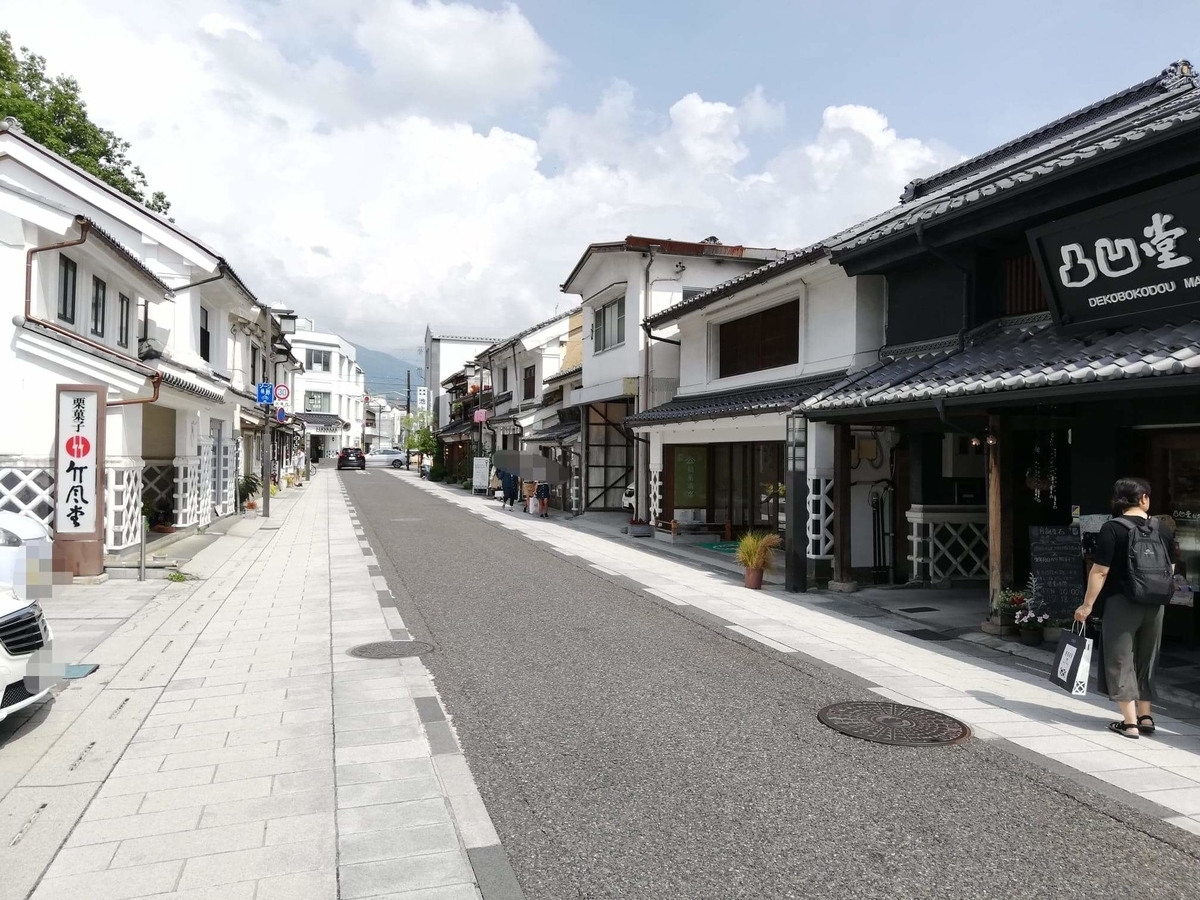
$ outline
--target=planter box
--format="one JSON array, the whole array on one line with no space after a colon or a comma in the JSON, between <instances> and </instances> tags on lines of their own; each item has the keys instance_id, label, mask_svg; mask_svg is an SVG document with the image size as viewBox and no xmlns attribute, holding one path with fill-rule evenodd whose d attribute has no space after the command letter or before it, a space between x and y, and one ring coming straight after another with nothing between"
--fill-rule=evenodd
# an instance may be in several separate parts
<instances>
[{"instance_id":1,"label":"planter box","mask_svg":"<svg viewBox=\"0 0 1200 900\"><path fill-rule=\"evenodd\" d=\"M632 537L652 537L654 533L653 525L631 525L628 526L628 534Z\"/></svg>"}]
</instances>

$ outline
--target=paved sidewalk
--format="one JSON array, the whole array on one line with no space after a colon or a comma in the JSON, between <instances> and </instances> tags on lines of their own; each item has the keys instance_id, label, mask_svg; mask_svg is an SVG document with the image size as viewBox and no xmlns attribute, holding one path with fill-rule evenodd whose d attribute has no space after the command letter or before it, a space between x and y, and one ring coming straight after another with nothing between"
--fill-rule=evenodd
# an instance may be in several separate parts
<instances>
[{"instance_id":1,"label":"paved sidewalk","mask_svg":"<svg viewBox=\"0 0 1200 900\"><path fill-rule=\"evenodd\" d=\"M941 710L970 724L979 739L1006 743L1013 751L1038 763L1069 774L1192 833L1200 834L1200 722L1158 716L1159 734L1134 742L1104 730L1115 715L1110 703L1092 698L1073 698L1041 679L912 639L823 611L819 600L767 591L750 591L727 578L645 552L633 544L607 539L541 519L505 512L486 500L423 481L408 473L390 473L412 485L545 544L560 553L584 558L600 573L632 580L648 593L676 605L690 605L725 620L731 630L782 653L801 652L869 681L878 694L900 702Z\"/></svg>"},{"instance_id":2,"label":"paved sidewalk","mask_svg":"<svg viewBox=\"0 0 1200 900\"><path fill-rule=\"evenodd\" d=\"M344 652L356 644L405 636L397 610L370 570L373 560L359 544L337 476L324 471L285 503L275 503L271 520L245 520L185 566L195 580L149 586L124 581L70 591L51 603L52 621L108 619L72 650L96 644L82 661L99 662L99 672L62 690L0 743L0 900L108 900L176 897L191 900L327 900L368 897L396 900L507 899L511 872L426 670L419 659L358 660Z\"/></svg>"}]
</instances>

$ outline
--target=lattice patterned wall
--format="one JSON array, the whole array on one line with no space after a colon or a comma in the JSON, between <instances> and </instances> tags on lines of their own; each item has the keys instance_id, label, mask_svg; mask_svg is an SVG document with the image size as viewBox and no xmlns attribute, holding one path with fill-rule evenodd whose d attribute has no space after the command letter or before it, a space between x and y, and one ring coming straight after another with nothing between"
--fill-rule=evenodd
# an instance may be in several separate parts
<instances>
[{"instance_id":1,"label":"lattice patterned wall","mask_svg":"<svg viewBox=\"0 0 1200 900\"><path fill-rule=\"evenodd\" d=\"M197 524L200 517L200 508L201 494L199 482L199 464L197 460L192 459L181 463L175 467L175 527L182 528Z\"/></svg>"},{"instance_id":2,"label":"lattice patterned wall","mask_svg":"<svg viewBox=\"0 0 1200 900\"><path fill-rule=\"evenodd\" d=\"M220 472L219 491L213 505L217 515L222 516L230 514L234 511L235 498L234 493L235 452L236 442L230 438L222 441L218 449L218 457L217 462Z\"/></svg>"},{"instance_id":3,"label":"lattice patterned wall","mask_svg":"<svg viewBox=\"0 0 1200 900\"><path fill-rule=\"evenodd\" d=\"M216 501L213 488L213 473L215 461L214 442L210 438L201 441L198 446L198 453L199 461L196 467L197 479L196 489L198 494L197 511L197 524L203 527L209 525L213 518L213 506Z\"/></svg>"},{"instance_id":4,"label":"lattice patterned wall","mask_svg":"<svg viewBox=\"0 0 1200 900\"><path fill-rule=\"evenodd\" d=\"M662 473L661 468L657 468L652 465L650 472L650 480L649 509L651 521L656 523L662 512Z\"/></svg>"},{"instance_id":5,"label":"lattice patterned wall","mask_svg":"<svg viewBox=\"0 0 1200 900\"><path fill-rule=\"evenodd\" d=\"M30 467L26 468L4 467L0 469L0 510L19 513L36 519L51 527L53 515L53 470L43 467Z\"/></svg>"},{"instance_id":6,"label":"lattice patterned wall","mask_svg":"<svg viewBox=\"0 0 1200 900\"><path fill-rule=\"evenodd\" d=\"M910 558L914 563L914 572L919 580L935 583L956 579L979 580L989 578L989 560L987 524L977 522L912 522L909 540L912 547Z\"/></svg>"},{"instance_id":7,"label":"lattice patterned wall","mask_svg":"<svg viewBox=\"0 0 1200 900\"><path fill-rule=\"evenodd\" d=\"M831 559L833 555L834 541L834 507L832 497L833 480L832 476L816 475L811 480L809 487L809 496L807 534L809 545L809 557L819 559Z\"/></svg>"},{"instance_id":8,"label":"lattice patterned wall","mask_svg":"<svg viewBox=\"0 0 1200 900\"><path fill-rule=\"evenodd\" d=\"M170 460L148 460L143 468L142 483L143 503L148 500L157 511L165 506L174 517L175 507L175 467Z\"/></svg>"},{"instance_id":9,"label":"lattice patterned wall","mask_svg":"<svg viewBox=\"0 0 1200 900\"><path fill-rule=\"evenodd\" d=\"M113 552L137 544L139 540L139 529L141 521L142 471L136 468L107 467L105 471L106 508L105 525L105 547L107 552Z\"/></svg>"}]
</instances>

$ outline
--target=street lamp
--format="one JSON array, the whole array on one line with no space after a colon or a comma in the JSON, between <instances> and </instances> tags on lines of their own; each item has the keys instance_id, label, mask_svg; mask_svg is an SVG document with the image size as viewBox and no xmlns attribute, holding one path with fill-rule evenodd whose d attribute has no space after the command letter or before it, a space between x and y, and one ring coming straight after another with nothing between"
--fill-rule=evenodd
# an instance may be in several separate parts
<instances>
[{"instance_id":1,"label":"street lamp","mask_svg":"<svg viewBox=\"0 0 1200 900\"><path fill-rule=\"evenodd\" d=\"M274 385L276 377L275 346L275 337L296 333L296 318L295 311L290 309L273 309L268 311L266 326L267 336L265 349L267 376ZM262 514L264 518L270 518L270 503L272 480L272 421L274 410L273 404L264 404L264 435L261 458L263 493L263 505Z\"/></svg>"}]
</instances>

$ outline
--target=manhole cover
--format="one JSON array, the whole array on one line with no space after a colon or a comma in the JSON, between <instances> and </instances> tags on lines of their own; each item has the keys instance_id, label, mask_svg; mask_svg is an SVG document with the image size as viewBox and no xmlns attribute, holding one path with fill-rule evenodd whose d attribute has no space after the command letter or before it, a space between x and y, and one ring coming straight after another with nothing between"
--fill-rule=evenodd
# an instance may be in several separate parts
<instances>
[{"instance_id":1,"label":"manhole cover","mask_svg":"<svg viewBox=\"0 0 1200 900\"><path fill-rule=\"evenodd\" d=\"M360 645L349 650L348 655L355 657L369 659L385 659L421 656L434 650L433 646L427 643L409 640L411 641L389 641L377 642Z\"/></svg>"},{"instance_id":2,"label":"manhole cover","mask_svg":"<svg viewBox=\"0 0 1200 900\"><path fill-rule=\"evenodd\" d=\"M846 735L874 742L900 746L922 746L959 743L970 736L970 728L962 722L938 712L885 701L852 701L833 704L818 711L818 719L827 726Z\"/></svg>"}]
</instances>

